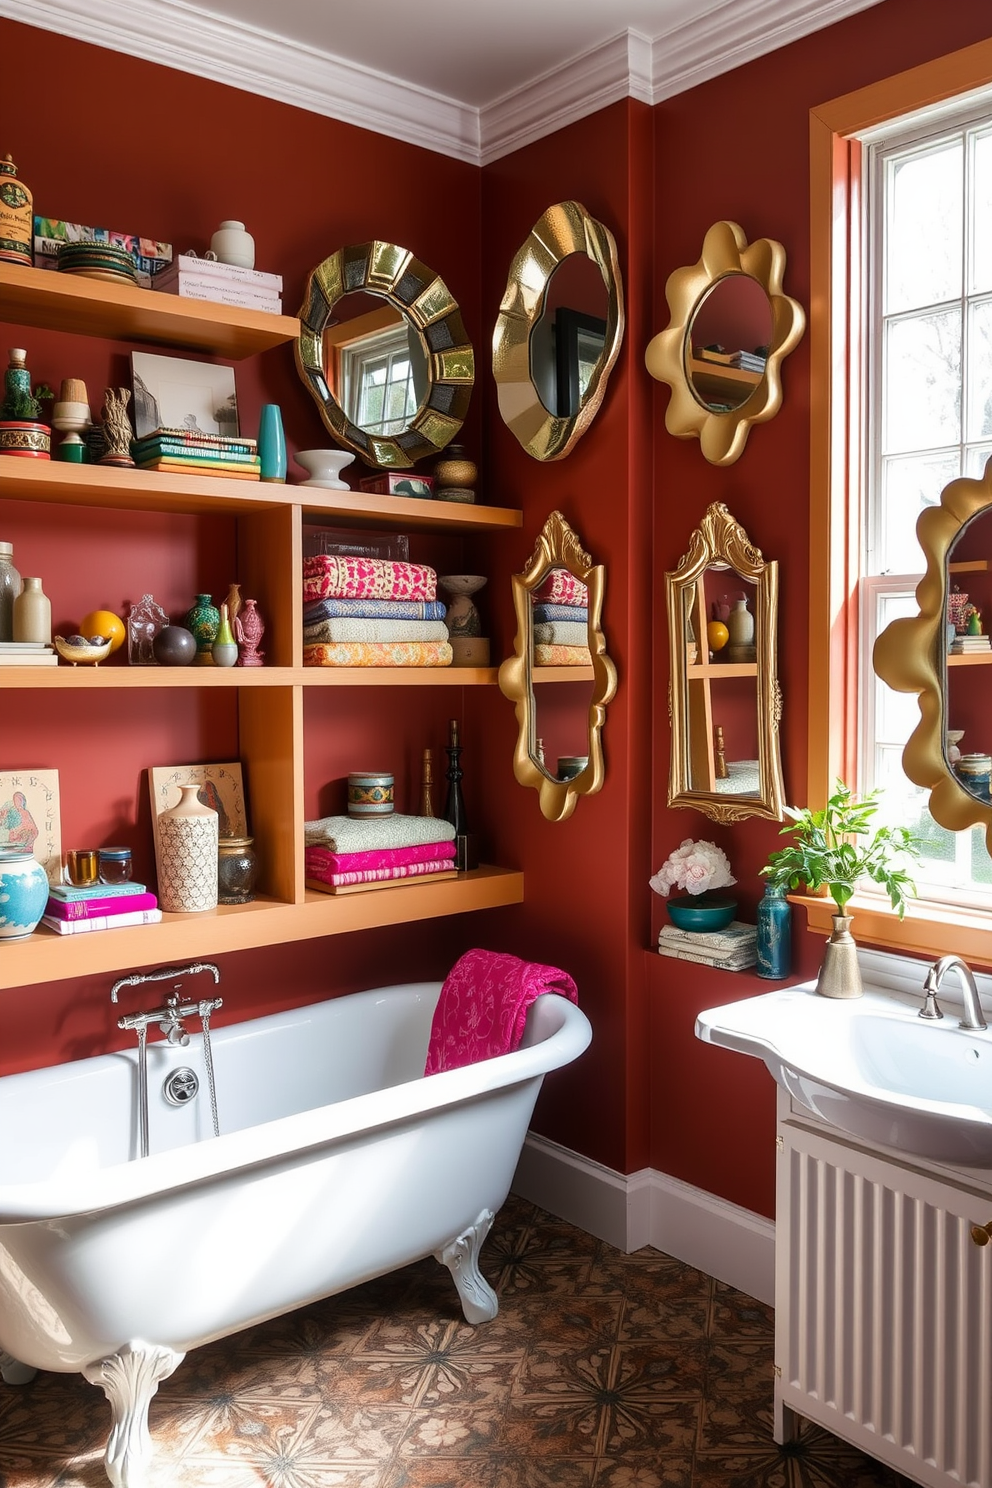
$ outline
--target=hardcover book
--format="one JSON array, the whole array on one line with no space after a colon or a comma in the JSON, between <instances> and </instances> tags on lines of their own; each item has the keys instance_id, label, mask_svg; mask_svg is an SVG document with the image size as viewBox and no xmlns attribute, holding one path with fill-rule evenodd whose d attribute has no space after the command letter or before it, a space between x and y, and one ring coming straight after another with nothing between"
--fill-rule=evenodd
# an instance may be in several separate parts
<instances>
[{"instance_id":1,"label":"hardcover book","mask_svg":"<svg viewBox=\"0 0 992 1488\"><path fill-rule=\"evenodd\" d=\"M84 900L66 900L51 896L45 914L64 921L73 921L130 914L157 908L158 904L154 893L146 893L123 896L102 896Z\"/></svg>"},{"instance_id":2,"label":"hardcover book","mask_svg":"<svg viewBox=\"0 0 992 1488\"><path fill-rule=\"evenodd\" d=\"M212 282L181 275L166 285L157 286L161 291L181 297L229 305L234 307L254 309L267 313L282 314L282 300L280 296L237 285L229 286L219 282Z\"/></svg>"},{"instance_id":3,"label":"hardcover book","mask_svg":"<svg viewBox=\"0 0 992 1488\"><path fill-rule=\"evenodd\" d=\"M117 928L158 923L162 918L162 911L157 908L119 914L96 916L80 920L65 920L46 913L42 918L41 923L61 936Z\"/></svg>"},{"instance_id":4,"label":"hardcover book","mask_svg":"<svg viewBox=\"0 0 992 1488\"><path fill-rule=\"evenodd\" d=\"M193 276L203 279L233 285L237 284L259 288L278 293L283 290L283 279L281 275L261 270L223 263L218 260L202 258L194 254L179 254L155 276L153 288L167 287L174 278Z\"/></svg>"},{"instance_id":5,"label":"hardcover book","mask_svg":"<svg viewBox=\"0 0 992 1488\"><path fill-rule=\"evenodd\" d=\"M122 898L145 894L147 890L146 885L133 881L121 884L113 885L101 883L83 887L66 884L55 884L50 886L49 894L51 898L67 902L84 901L102 898Z\"/></svg>"}]
</instances>

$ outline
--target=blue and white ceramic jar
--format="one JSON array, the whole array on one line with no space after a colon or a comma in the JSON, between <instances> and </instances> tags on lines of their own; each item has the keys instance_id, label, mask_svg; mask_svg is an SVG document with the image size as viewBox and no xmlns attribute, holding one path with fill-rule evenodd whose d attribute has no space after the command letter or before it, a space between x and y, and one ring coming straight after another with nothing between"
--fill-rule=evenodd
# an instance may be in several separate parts
<instances>
[{"instance_id":1,"label":"blue and white ceramic jar","mask_svg":"<svg viewBox=\"0 0 992 1488\"><path fill-rule=\"evenodd\" d=\"M0 940L21 940L33 932L45 911L49 895L49 884L44 869L35 859L30 849L6 846L0 848Z\"/></svg>"}]
</instances>

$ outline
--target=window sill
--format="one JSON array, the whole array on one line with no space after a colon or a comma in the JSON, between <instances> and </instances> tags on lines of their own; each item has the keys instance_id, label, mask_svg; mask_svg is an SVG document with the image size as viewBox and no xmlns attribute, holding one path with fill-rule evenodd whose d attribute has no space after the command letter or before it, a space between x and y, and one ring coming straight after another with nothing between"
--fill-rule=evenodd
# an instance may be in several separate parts
<instances>
[{"instance_id":1,"label":"window sill","mask_svg":"<svg viewBox=\"0 0 992 1488\"><path fill-rule=\"evenodd\" d=\"M860 943L933 959L951 951L960 955L971 964L992 967L992 913L948 906L939 908L931 904L909 906L902 921L886 903L873 897L856 895L849 901L848 912L854 917L853 934ZM793 894L788 896L790 902L806 910L808 931L830 935L836 907L828 897Z\"/></svg>"}]
</instances>

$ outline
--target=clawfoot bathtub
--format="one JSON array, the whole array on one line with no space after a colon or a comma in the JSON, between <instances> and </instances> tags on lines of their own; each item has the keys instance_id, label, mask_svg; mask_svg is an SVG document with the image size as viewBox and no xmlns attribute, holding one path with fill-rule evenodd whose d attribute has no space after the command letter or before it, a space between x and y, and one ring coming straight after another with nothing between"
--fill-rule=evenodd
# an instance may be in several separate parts
<instances>
[{"instance_id":1,"label":"clawfoot bathtub","mask_svg":"<svg viewBox=\"0 0 992 1488\"><path fill-rule=\"evenodd\" d=\"M105 1468L114 1488L140 1488L152 1449L146 1420L151 1397L189 1349L433 1254L450 1269L468 1322L493 1318L498 1301L478 1268L479 1249L509 1188L543 1076L580 1055L592 1036L587 1018L567 999L545 994L531 1006L522 1048L511 1054L426 1078L422 1074L439 983L418 983L373 990L215 1030L212 1036L221 1136L214 1138L199 1036L183 1048L159 1041L148 1046L150 1156L139 1161L136 1058L130 1051L0 1078L0 1128L9 1134L0 1153L0 1374L13 1384L34 1370L79 1371L106 1391L113 1415ZM173 1105L194 1083L201 1093Z\"/></svg>"}]
</instances>

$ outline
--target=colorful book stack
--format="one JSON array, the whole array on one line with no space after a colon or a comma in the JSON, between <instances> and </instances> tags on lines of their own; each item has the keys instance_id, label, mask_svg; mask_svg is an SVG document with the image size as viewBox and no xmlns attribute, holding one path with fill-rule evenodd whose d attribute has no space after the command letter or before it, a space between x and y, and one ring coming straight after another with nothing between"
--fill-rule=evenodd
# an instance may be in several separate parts
<instances>
[{"instance_id":1,"label":"colorful book stack","mask_svg":"<svg viewBox=\"0 0 992 1488\"><path fill-rule=\"evenodd\" d=\"M182 297L212 301L242 308L255 309L274 314L282 314L282 275L251 269L185 254L175 258L169 266L155 276L151 287Z\"/></svg>"},{"instance_id":2,"label":"colorful book stack","mask_svg":"<svg viewBox=\"0 0 992 1488\"><path fill-rule=\"evenodd\" d=\"M738 971L754 966L757 960L757 926L733 920L723 931L709 932L685 931L667 923L659 932L658 947L659 954L678 959L721 968L730 971Z\"/></svg>"},{"instance_id":3,"label":"colorful book stack","mask_svg":"<svg viewBox=\"0 0 992 1488\"><path fill-rule=\"evenodd\" d=\"M179 428L160 428L131 442L131 453L137 467L155 472L212 475L228 478L260 480L260 463L255 440L247 437L206 434Z\"/></svg>"},{"instance_id":4,"label":"colorful book stack","mask_svg":"<svg viewBox=\"0 0 992 1488\"><path fill-rule=\"evenodd\" d=\"M326 553L304 558L303 572L304 666L418 667L451 666L452 652L444 619L445 605L436 599L436 573L432 568L410 562Z\"/></svg>"},{"instance_id":5,"label":"colorful book stack","mask_svg":"<svg viewBox=\"0 0 992 1488\"><path fill-rule=\"evenodd\" d=\"M98 884L88 887L61 885L52 886L42 923L60 935L69 935L101 930L156 923L163 919L155 896L141 883L130 882L121 885Z\"/></svg>"},{"instance_id":6,"label":"colorful book stack","mask_svg":"<svg viewBox=\"0 0 992 1488\"><path fill-rule=\"evenodd\" d=\"M455 876L455 832L450 822L436 817L416 817L394 812L380 817L331 816L305 823L305 880L308 887L327 893L346 893Z\"/></svg>"},{"instance_id":7,"label":"colorful book stack","mask_svg":"<svg viewBox=\"0 0 992 1488\"><path fill-rule=\"evenodd\" d=\"M588 640L588 593L586 585L565 569L556 567L532 593L533 618L533 665L538 666L589 666L591 662Z\"/></svg>"}]
</instances>

